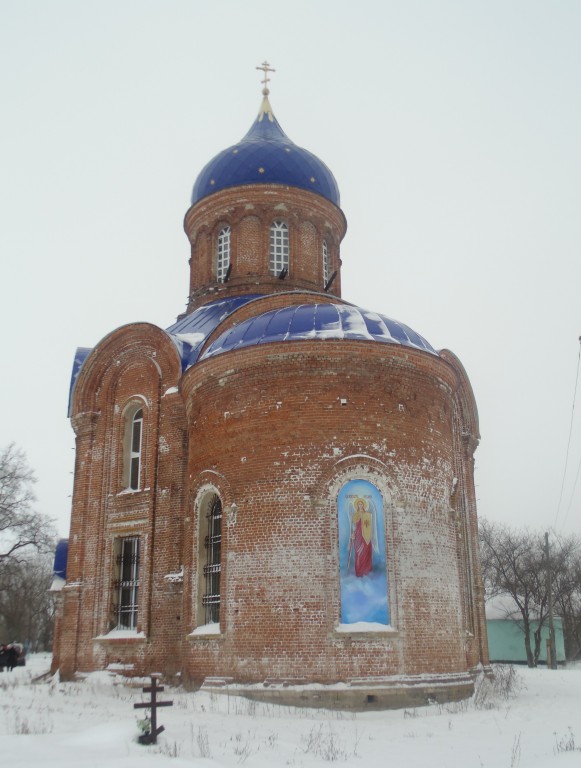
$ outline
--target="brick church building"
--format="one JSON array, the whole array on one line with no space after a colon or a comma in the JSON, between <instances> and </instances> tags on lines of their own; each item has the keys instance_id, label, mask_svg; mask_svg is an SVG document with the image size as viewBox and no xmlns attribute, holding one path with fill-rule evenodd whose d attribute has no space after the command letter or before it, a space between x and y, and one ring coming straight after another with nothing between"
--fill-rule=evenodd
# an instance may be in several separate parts
<instances>
[{"instance_id":1,"label":"brick church building","mask_svg":"<svg viewBox=\"0 0 581 768\"><path fill-rule=\"evenodd\" d=\"M215 156L198 174L184 226L191 247L189 301L185 313L166 330L147 323L129 324L110 332L93 348L76 352L69 413L76 436L76 465L66 581L59 597L53 665L66 680L81 672L108 668L143 674L156 670L185 684L276 701L364 709L462 697L472 693L475 670L488 665L472 459L480 434L472 389L460 361L449 350L438 351L407 326L384 315L354 306L342 298L340 245L347 229L337 183L324 162L286 137L270 106L265 64L263 99L257 118L242 140Z\"/></svg>"}]
</instances>

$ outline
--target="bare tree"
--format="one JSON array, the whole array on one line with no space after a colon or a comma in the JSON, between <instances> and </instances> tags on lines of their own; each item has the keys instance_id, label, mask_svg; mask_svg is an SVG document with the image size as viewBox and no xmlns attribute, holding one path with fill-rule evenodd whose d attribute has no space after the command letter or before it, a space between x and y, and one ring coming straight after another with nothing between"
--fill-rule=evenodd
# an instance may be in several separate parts
<instances>
[{"instance_id":1,"label":"bare tree","mask_svg":"<svg viewBox=\"0 0 581 768\"><path fill-rule=\"evenodd\" d=\"M562 617L563 623L566 656L567 660L575 660L581 652L581 539L576 536L571 536L564 539L558 540L553 561L554 582L553 587L555 612Z\"/></svg>"},{"instance_id":2,"label":"bare tree","mask_svg":"<svg viewBox=\"0 0 581 768\"><path fill-rule=\"evenodd\" d=\"M540 649L540 631L545 619L546 599L546 591L543 587L543 552L542 541L538 536L527 531L515 531L505 526L481 520L479 531L482 568L486 591L488 596L509 595L515 603L517 615L509 618L518 619L523 632L528 667L536 666ZM537 632L534 651L531 642L535 633L535 623Z\"/></svg>"},{"instance_id":3,"label":"bare tree","mask_svg":"<svg viewBox=\"0 0 581 768\"><path fill-rule=\"evenodd\" d=\"M11 444L0 453L0 589L9 564L20 561L24 553L32 550L48 552L54 550L55 532L50 519L33 508L35 498L32 487L36 480L33 472L28 464L24 453Z\"/></svg>"},{"instance_id":4,"label":"bare tree","mask_svg":"<svg viewBox=\"0 0 581 768\"><path fill-rule=\"evenodd\" d=\"M488 598L507 594L514 603L514 610L508 609L506 617L515 620L522 630L528 666L533 667L537 665L541 649L542 631L548 620L548 598L546 574L547 565L543 534L526 530L514 530L506 526L481 520L479 530L482 568ZM577 536L562 540L556 540L551 549L552 593L554 607L563 620L564 630L567 647L567 659L579 652L581 635L581 542Z\"/></svg>"},{"instance_id":5,"label":"bare tree","mask_svg":"<svg viewBox=\"0 0 581 768\"><path fill-rule=\"evenodd\" d=\"M4 569L3 587L0 591L0 637L7 641L19 641L32 651L47 651L51 649L54 620L54 595L49 591L52 580L52 555L32 551L18 560L11 560Z\"/></svg>"}]
</instances>

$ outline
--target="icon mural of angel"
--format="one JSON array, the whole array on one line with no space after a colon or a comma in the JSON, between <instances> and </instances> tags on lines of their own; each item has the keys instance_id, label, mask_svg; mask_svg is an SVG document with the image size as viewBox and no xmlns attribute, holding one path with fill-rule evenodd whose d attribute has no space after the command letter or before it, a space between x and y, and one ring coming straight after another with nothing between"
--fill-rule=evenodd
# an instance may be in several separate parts
<instances>
[{"instance_id":1,"label":"icon mural of angel","mask_svg":"<svg viewBox=\"0 0 581 768\"><path fill-rule=\"evenodd\" d=\"M377 526L377 513L372 498L365 499L359 496L352 501L350 500L347 506L350 533L346 575L348 575L353 555L355 576L362 577L372 572L373 568L373 553L379 554L379 548Z\"/></svg>"}]
</instances>

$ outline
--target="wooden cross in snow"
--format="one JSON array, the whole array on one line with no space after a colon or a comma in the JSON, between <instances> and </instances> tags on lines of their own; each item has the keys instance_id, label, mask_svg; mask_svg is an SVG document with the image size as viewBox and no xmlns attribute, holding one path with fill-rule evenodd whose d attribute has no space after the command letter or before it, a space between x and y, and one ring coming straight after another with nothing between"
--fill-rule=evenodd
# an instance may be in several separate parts
<instances>
[{"instance_id":1,"label":"wooden cross in snow","mask_svg":"<svg viewBox=\"0 0 581 768\"><path fill-rule=\"evenodd\" d=\"M157 736L165 730L164 725L157 727L157 716L156 711L158 707L165 707L173 705L173 701L164 701L166 702L157 701L157 693L164 691L164 686L158 686L159 675L151 675L151 685L143 688L143 692L152 694L150 702L135 703L134 708L151 708L151 729L149 733L142 734L138 739L141 744L155 744L157 741Z\"/></svg>"}]
</instances>

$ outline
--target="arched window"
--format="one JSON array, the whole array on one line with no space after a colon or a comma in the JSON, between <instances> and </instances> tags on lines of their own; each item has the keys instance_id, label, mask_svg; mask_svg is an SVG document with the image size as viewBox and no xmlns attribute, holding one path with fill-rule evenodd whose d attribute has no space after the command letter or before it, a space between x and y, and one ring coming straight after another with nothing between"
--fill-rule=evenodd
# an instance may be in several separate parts
<instances>
[{"instance_id":1,"label":"arched window","mask_svg":"<svg viewBox=\"0 0 581 768\"><path fill-rule=\"evenodd\" d=\"M224 282L230 265L231 228L228 224L219 231L216 246L216 274L218 282Z\"/></svg>"},{"instance_id":2,"label":"arched window","mask_svg":"<svg viewBox=\"0 0 581 768\"><path fill-rule=\"evenodd\" d=\"M284 277L289 267L289 234L288 227L284 221L274 221L270 229L270 254L269 267L271 274L280 277Z\"/></svg>"},{"instance_id":3,"label":"arched window","mask_svg":"<svg viewBox=\"0 0 581 768\"><path fill-rule=\"evenodd\" d=\"M199 616L203 618L204 624L219 623L220 617L221 587L220 583L221 579L222 505L221 498L217 494L213 493L204 499L200 508L199 533L199 593L201 597Z\"/></svg>"},{"instance_id":4,"label":"arched window","mask_svg":"<svg viewBox=\"0 0 581 768\"><path fill-rule=\"evenodd\" d=\"M125 418L125 431L123 445L123 487L128 490L139 490L141 486L142 462L143 414L143 408L134 406L126 411Z\"/></svg>"},{"instance_id":5,"label":"arched window","mask_svg":"<svg viewBox=\"0 0 581 768\"><path fill-rule=\"evenodd\" d=\"M326 286L328 282L330 274L329 266L328 245L326 240L322 240L322 256L323 278L323 285Z\"/></svg>"},{"instance_id":6,"label":"arched window","mask_svg":"<svg viewBox=\"0 0 581 768\"><path fill-rule=\"evenodd\" d=\"M131 435L130 462L130 476L129 487L133 490L137 490L140 486L141 462L142 433L143 423L143 410L139 409L134 415L132 420Z\"/></svg>"}]
</instances>

